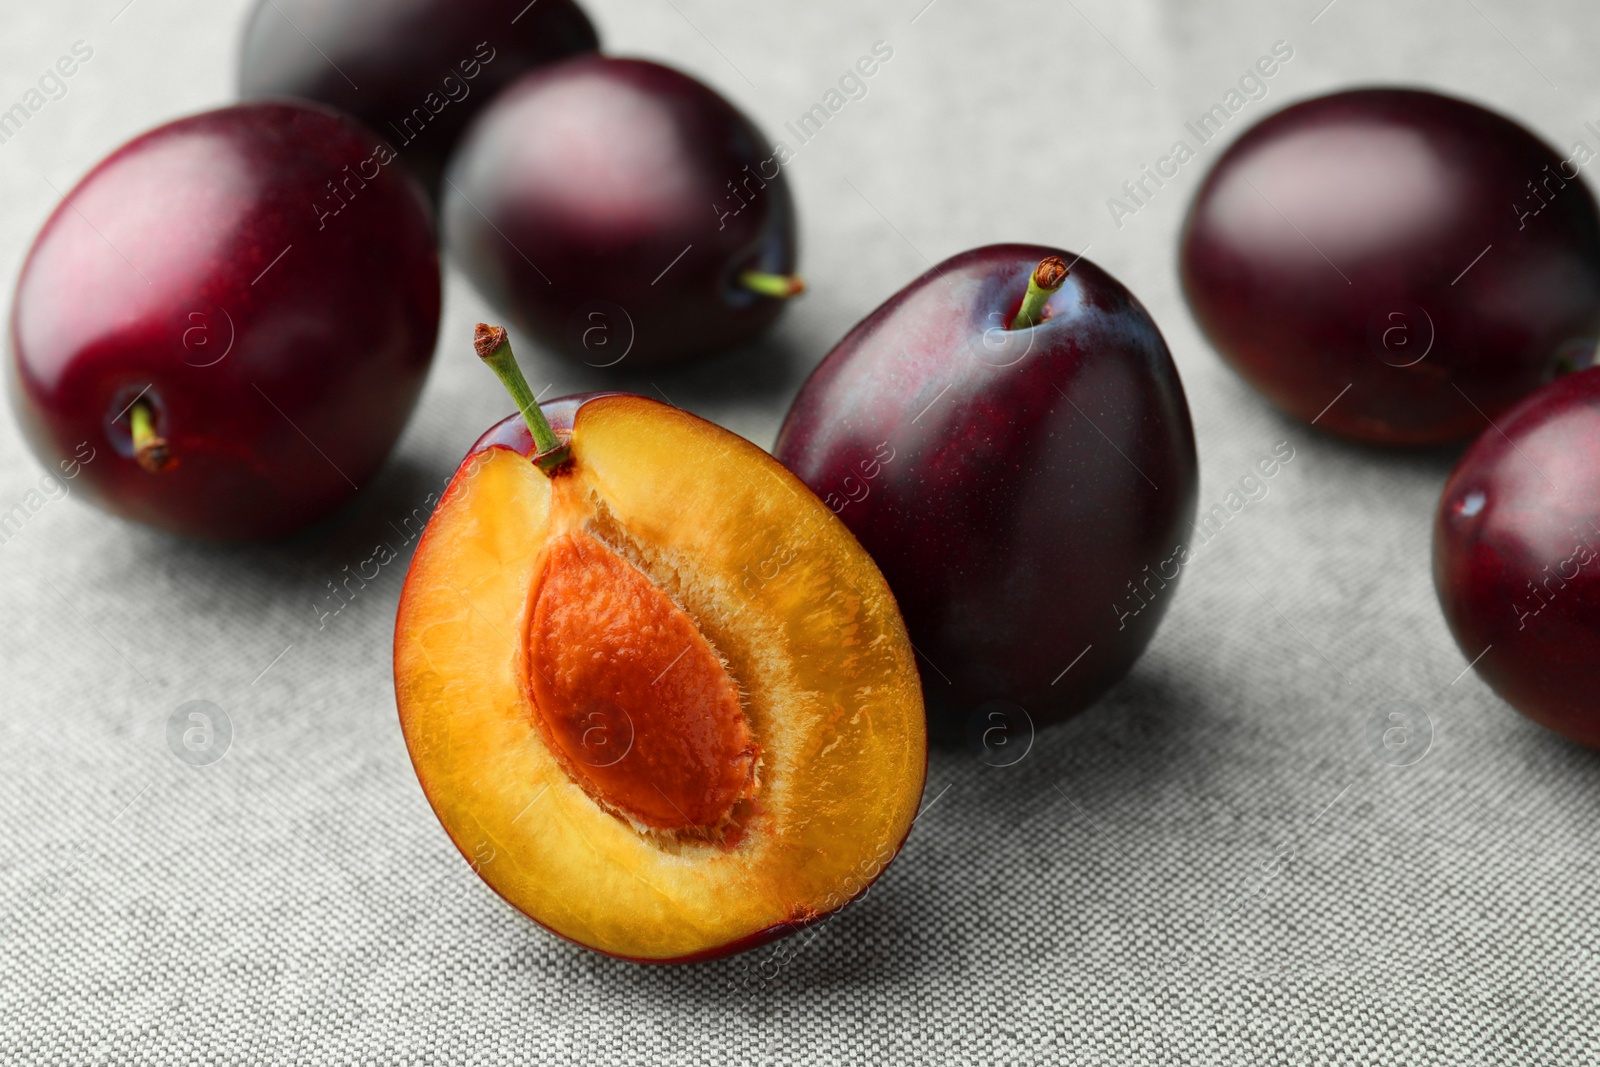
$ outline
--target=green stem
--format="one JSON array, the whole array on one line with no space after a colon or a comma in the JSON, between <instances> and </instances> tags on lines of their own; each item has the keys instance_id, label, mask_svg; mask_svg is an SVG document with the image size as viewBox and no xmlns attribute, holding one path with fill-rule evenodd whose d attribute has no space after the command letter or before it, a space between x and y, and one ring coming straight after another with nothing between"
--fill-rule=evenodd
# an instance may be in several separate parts
<instances>
[{"instance_id":1,"label":"green stem","mask_svg":"<svg viewBox=\"0 0 1600 1067\"><path fill-rule=\"evenodd\" d=\"M131 407L129 412L132 442L136 462L148 473L161 473L176 465L167 442L155 432L152 412L149 406L141 401L136 401Z\"/></svg>"},{"instance_id":2,"label":"green stem","mask_svg":"<svg viewBox=\"0 0 1600 1067\"><path fill-rule=\"evenodd\" d=\"M495 373L515 401L530 430L535 447L534 463L549 475L567 461L570 446L556 434L543 414L512 352L507 332L504 328L480 323L476 327L475 346L477 354Z\"/></svg>"},{"instance_id":3,"label":"green stem","mask_svg":"<svg viewBox=\"0 0 1600 1067\"><path fill-rule=\"evenodd\" d=\"M1064 283L1068 274L1068 264L1060 256L1049 256L1040 262L1030 277L1027 291L1017 315L1007 328L1014 330L1035 327L1043 320L1045 307L1051 297Z\"/></svg>"},{"instance_id":4,"label":"green stem","mask_svg":"<svg viewBox=\"0 0 1600 1067\"><path fill-rule=\"evenodd\" d=\"M788 299L803 293L806 287L803 279L796 275L781 274L751 270L747 270L740 273L738 280L741 286L762 295L780 299Z\"/></svg>"}]
</instances>

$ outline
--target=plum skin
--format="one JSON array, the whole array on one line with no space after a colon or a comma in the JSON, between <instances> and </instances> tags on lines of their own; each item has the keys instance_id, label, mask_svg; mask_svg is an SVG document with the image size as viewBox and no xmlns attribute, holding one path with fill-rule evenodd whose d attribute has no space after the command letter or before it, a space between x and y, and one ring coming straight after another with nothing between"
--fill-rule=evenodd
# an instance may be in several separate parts
<instances>
[{"instance_id":1,"label":"plum skin","mask_svg":"<svg viewBox=\"0 0 1600 1067\"><path fill-rule=\"evenodd\" d=\"M600 47L596 30L574 0L543 0L530 7L525 0L258 0L246 23L240 50L239 91L243 99L290 96L316 101L359 118L399 151L401 160L436 195L449 155L473 116L501 89L530 69Z\"/></svg>"},{"instance_id":2,"label":"plum skin","mask_svg":"<svg viewBox=\"0 0 1600 1067\"><path fill-rule=\"evenodd\" d=\"M377 164L373 134L346 117L307 103L243 104L177 120L130 141L93 168L44 224L19 275L9 331L13 402L33 450L48 467L69 459L85 441L96 457L82 464L74 485L116 514L188 536L224 541L281 537L329 513L377 471L410 415L431 361L440 310L439 266L431 218L419 187L401 168ZM136 396L152 407L157 430L171 442L178 466L161 474L143 471L133 459L126 409ZM363 165L367 177L339 213L318 220L327 182Z\"/></svg>"},{"instance_id":3,"label":"plum skin","mask_svg":"<svg viewBox=\"0 0 1600 1067\"><path fill-rule=\"evenodd\" d=\"M1435 517L1433 573L1441 608L1460 649L1494 691L1526 717L1582 745L1600 749L1600 474L1600 367L1560 378L1523 401L1478 438L1461 457L1445 485Z\"/></svg>"},{"instance_id":4,"label":"plum skin","mask_svg":"<svg viewBox=\"0 0 1600 1067\"><path fill-rule=\"evenodd\" d=\"M795 218L788 184L768 142L750 121L713 90L672 68L641 60L580 56L527 74L507 89L474 121L450 167L442 208L447 248L490 303L551 349L596 367L642 367L675 363L737 345L767 328L780 315L785 301L739 288L736 275L743 269L790 275L795 265Z\"/></svg>"},{"instance_id":5,"label":"plum skin","mask_svg":"<svg viewBox=\"0 0 1600 1067\"><path fill-rule=\"evenodd\" d=\"M1464 101L1424 91L1376 87L1337 93L1288 106L1248 130L1220 157L1195 196L1181 238L1180 271L1190 306L1205 335L1241 376L1286 413L1338 435L1378 444L1408 446L1460 441L1589 350L1600 333L1600 215L1578 169L1517 123Z\"/></svg>"},{"instance_id":6,"label":"plum skin","mask_svg":"<svg viewBox=\"0 0 1600 1067\"><path fill-rule=\"evenodd\" d=\"M852 329L806 381L779 434L775 455L836 510L888 578L919 654L931 732L945 743L959 738L976 709L994 699L1021 705L1035 725L1048 725L1084 709L1127 672L1149 642L1175 591L1176 573L1150 577L1166 561L1180 564L1197 499L1197 457L1184 392L1160 332L1133 294L1088 260L1039 245L995 245L956 255L910 284ZM1044 322L1030 330L994 333L1015 314L1031 272L1048 255L1060 255L1073 265Z\"/></svg>"}]
</instances>

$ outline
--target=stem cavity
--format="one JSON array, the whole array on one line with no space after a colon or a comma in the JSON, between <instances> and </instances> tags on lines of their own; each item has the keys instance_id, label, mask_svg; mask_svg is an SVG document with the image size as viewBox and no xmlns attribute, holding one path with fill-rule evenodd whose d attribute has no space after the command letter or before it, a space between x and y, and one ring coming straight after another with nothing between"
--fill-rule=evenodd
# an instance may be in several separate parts
<instances>
[{"instance_id":1,"label":"stem cavity","mask_svg":"<svg viewBox=\"0 0 1600 1067\"><path fill-rule=\"evenodd\" d=\"M1045 308L1050 297L1062 287L1068 275L1068 265L1061 257L1052 255L1042 260L1030 276L1027 292L1017 314L1007 328L1014 330L1034 327L1043 321Z\"/></svg>"},{"instance_id":2,"label":"stem cavity","mask_svg":"<svg viewBox=\"0 0 1600 1067\"><path fill-rule=\"evenodd\" d=\"M738 279L740 286L762 295L779 299L789 299L802 293L806 290L805 282L799 276L773 273L751 270L740 272Z\"/></svg>"},{"instance_id":3,"label":"stem cavity","mask_svg":"<svg viewBox=\"0 0 1600 1067\"><path fill-rule=\"evenodd\" d=\"M155 432L151 407L142 401L136 401L131 407L129 412L134 458L142 469L153 474L168 471L177 465L166 440Z\"/></svg>"},{"instance_id":4,"label":"stem cavity","mask_svg":"<svg viewBox=\"0 0 1600 1067\"><path fill-rule=\"evenodd\" d=\"M535 447L534 463L547 474L552 474L569 459L570 445L556 434L543 414L512 352L507 331L502 327L478 323L475 334L475 349L478 355L495 373L515 401L530 430Z\"/></svg>"}]
</instances>

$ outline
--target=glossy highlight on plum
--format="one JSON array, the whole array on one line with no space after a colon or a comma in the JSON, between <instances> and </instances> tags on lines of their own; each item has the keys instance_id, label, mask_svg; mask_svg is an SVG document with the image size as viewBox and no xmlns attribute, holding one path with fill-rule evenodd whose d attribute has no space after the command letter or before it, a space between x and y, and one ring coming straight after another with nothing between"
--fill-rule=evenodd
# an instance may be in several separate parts
<instances>
[{"instance_id":1,"label":"glossy highlight on plum","mask_svg":"<svg viewBox=\"0 0 1600 1067\"><path fill-rule=\"evenodd\" d=\"M1508 412L1463 454L1443 489L1435 518L1433 572L1441 607L1465 659L1500 696L1528 718L1582 745L1600 747L1600 538L1600 367L1558 379Z\"/></svg>"},{"instance_id":2,"label":"glossy highlight on plum","mask_svg":"<svg viewBox=\"0 0 1600 1067\"><path fill-rule=\"evenodd\" d=\"M972 717L996 701L1022 708L1028 721L1044 727L1085 709L1127 672L1150 641L1171 599L1167 593L1136 613L1123 600L1189 540L1197 491L1197 459L1185 395L1160 332L1136 297L1093 262L1055 248L997 244L956 255L911 283L851 330L803 386L780 432L774 453L833 508L877 561L897 598L919 657L932 732L943 741L962 738Z\"/></svg>"},{"instance_id":3,"label":"glossy highlight on plum","mask_svg":"<svg viewBox=\"0 0 1600 1067\"><path fill-rule=\"evenodd\" d=\"M284 536L326 515L373 477L406 422L430 364L440 309L440 274L433 227L421 190L403 170L382 166L336 219L318 215L317 201L346 168L384 155L372 133L346 117L306 103L242 104L185 118L145 133L108 156L70 191L40 231L19 277L10 322L14 403L35 453L52 467L86 441L102 456L76 480L88 498L117 514L188 536L219 540L260 540Z\"/></svg>"},{"instance_id":4,"label":"glossy highlight on plum","mask_svg":"<svg viewBox=\"0 0 1600 1067\"><path fill-rule=\"evenodd\" d=\"M532 72L502 92L471 127L452 163L442 209L448 250L489 301L546 347L592 367L628 370L685 362L751 341L779 317L788 299L804 290L796 274L795 216L788 181L761 132L722 96L684 73L644 60L583 56Z\"/></svg>"},{"instance_id":5,"label":"glossy highlight on plum","mask_svg":"<svg viewBox=\"0 0 1600 1067\"><path fill-rule=\"evenodd\" d=\"M1180 273L1193 314L1210 341L1241 376L1287 414L1330 433L1379 445L1416 446L1463 440L1557 374L1588 363L1600 333L1600 214L1575 165L1514 121L1462 100L1418 89L1376 88L1345 91L1301 102L1268 117L1240 137L1217 162L1195 197L1181 238Z\"/></svg>"}]
</instances>

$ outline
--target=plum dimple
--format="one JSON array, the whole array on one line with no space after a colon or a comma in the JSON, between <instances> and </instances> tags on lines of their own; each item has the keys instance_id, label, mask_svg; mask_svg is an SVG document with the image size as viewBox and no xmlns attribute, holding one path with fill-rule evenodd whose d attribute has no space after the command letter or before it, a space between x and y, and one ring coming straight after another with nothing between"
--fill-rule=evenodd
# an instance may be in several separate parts
<instances>
[{"instance_id":1,"label":"plum dimple","mask_svg":"<svg viewBox=\"0 0 1600 1067\"><path fill-rule=\"evenodd\" d=\"M754 794L758 750L740 702L738 687L693 618L628 561L587 532L570 531L551 541L535 596L529 631L529 685L537 723L548 741L564 758L570 774L604 807L638 825L655 831L708 833L724 825L739 802Z\"/></svg>"}]
</instances>

